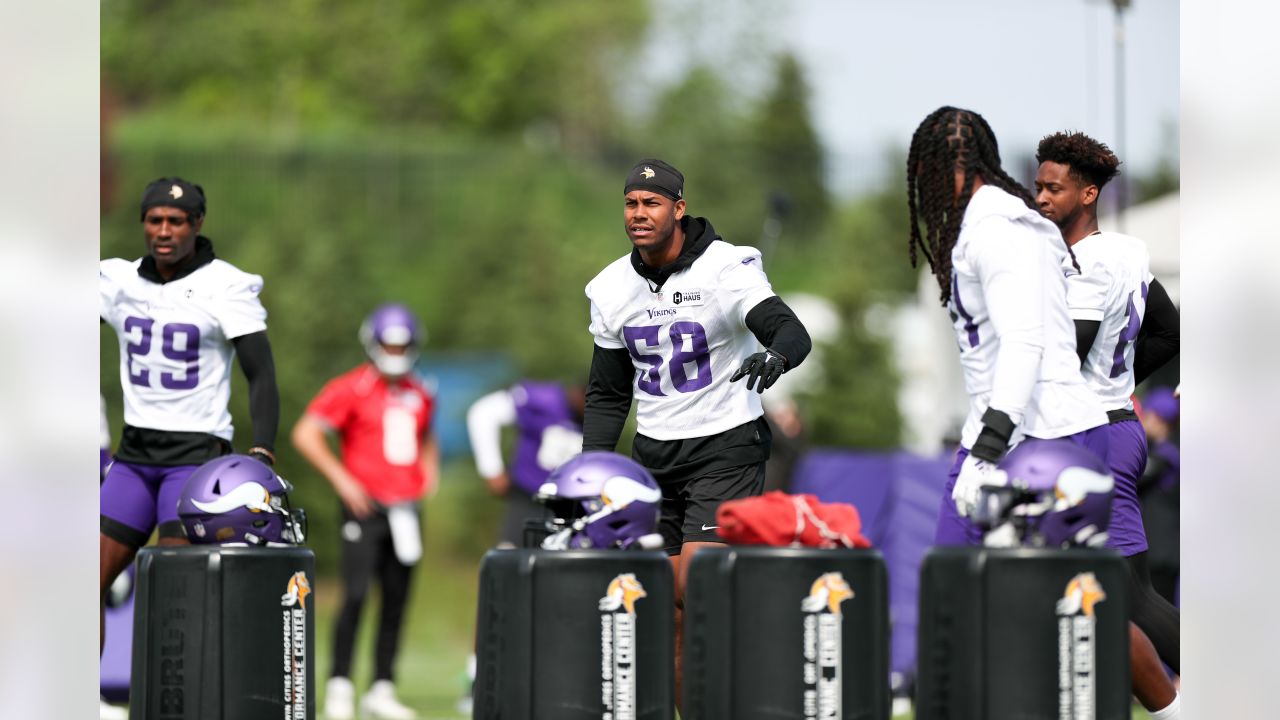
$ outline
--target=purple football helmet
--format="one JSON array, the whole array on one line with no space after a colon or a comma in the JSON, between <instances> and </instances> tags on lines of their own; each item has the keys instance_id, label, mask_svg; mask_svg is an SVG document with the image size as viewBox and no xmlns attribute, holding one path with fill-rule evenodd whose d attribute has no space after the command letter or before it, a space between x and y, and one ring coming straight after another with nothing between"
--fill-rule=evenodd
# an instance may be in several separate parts
<instances>
[{"instance_id":1,"label":"purple football helmet","mask_svg":"<svg viewBox=\"0 0 1280 720\"><path fill-rule=\"evenodd\" d=\"M1065 438L1047 440L1027 439L1014 448L997 466L1007 477L1007 485L988 485L981 488L973 520L988 530L986 541L987 546L1024 545L1038 547L1102 546L1106 541L1115 481L1102 459L1088 449Z\"/></svg>"},{"instance_id":2,"label":"purple football helmet","mask_svg":"<svg viewBox=\"0 0 1280 720\"><path fill-rule=\"evenodd\" d=\"M542 542L543 549L630 548L656 549L662 546L662 538L656 532L662 494L650 472L633 460L613 452L593 451L579 454L555 469L538 491L536 498L550 508L555 517L550 521L552 534Z\"/></svg>"},{"instance_id":3,"label":"purple football helmet","mask_svg":"<svg viewBox=\"0 0 1280 720\"><path fill-rule=\"evenodd\" d=\"M424 334L415 315L402 304L385 304L374 310L361 325L359 336L369 358L383 375L398 377L406 375L411 371L418 357L418 348L422 341ZM386 351L383 346L406 347L403 354L393 354Z\"/></svg>"},{"instance_id":4,"label":"purple football helmet","mask_svg":"<svg viewBox=\"0 0 1280 720\"><path fill-rule=\"evenodd\" d=\"M293 487L264 463L245 455L234 454L217 458L202 465L189 477L182 491L178 505L178 513L188 538L194 544L213 544L288 545L301 544L305 538L305 512L289 508L287 494Z\"/></svg>"}]
</instances>

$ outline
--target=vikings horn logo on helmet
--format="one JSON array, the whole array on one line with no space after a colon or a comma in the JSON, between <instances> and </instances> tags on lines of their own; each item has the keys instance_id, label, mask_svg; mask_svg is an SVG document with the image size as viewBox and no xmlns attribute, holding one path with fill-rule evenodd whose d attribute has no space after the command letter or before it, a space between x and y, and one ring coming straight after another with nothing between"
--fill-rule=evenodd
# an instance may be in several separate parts
<instances>
[{"instance_id":1,"label":"vikings horn logo on helmet","mask_svg":"<svg viewBox=\"0 0 1280 720\"><path fill-rule=\"evenodd\" d=\"M223 513L241 507L246 507L253 511L264 512L271 512L269 492L261 485L255 482L247 482L237 487L213 501L205 502L193 499L192 504L201 511L211 514Z\"/></svg>"}]
</instances>

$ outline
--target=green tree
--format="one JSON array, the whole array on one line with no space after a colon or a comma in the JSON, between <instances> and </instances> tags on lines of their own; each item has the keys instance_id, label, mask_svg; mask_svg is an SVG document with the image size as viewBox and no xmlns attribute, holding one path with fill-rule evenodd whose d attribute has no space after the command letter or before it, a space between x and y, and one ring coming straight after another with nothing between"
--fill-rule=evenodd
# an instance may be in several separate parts
<instances>
[{"instance_id":1,"label":"green tree","mask_svg":"<svg viewBox=\"0 0 1280 720\"><path fill-rule=\"evenodd\" d=\"M808 242L825 221L830 205L830 200L825 181L824 152L811 119L809 96L802 65L794 55L787 53L778 57L772 87L757 110L751 129L752 148L759 156L754 158L752 171L763 179L768 193L786 196L790 219L785 225L786 240Z\"/></svg>"},{"instance_id":2,"label":"green tree","mask_svg":"<svg viewBox=\"0 0 1280 720\"><path fill-rule=\"evenodd\" d=\"M610 136L615 117L608 89L614 65L638 46L650 12L646 3L597 3L581 0L535 5L517 0L449 0L426 3L406 0L354 3L337 0L282 0L268 4L235 0L197 4L120 0L104 5L102 16L102 65L105 76L126 106L176 108L188 119L228 116L254 119L274 134L337 126L414 125L485 134L518 134L533 126L546 126L570 150L596 150Z\"/></svg>"}]
</instances>

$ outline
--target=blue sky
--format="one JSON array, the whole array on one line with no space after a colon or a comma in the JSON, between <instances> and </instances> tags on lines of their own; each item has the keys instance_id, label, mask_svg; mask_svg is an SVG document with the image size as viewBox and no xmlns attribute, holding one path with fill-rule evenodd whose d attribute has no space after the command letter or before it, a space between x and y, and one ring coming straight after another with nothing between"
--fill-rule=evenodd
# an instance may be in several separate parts
<instances>
[{"instance_id":1,"label":"blue sky","mask_svg":"<svg viewBox=\"0 0 1280 720\"><path fill-rule=\"evenodd\" d=\"M1114 146L1132 175L1151 170L1162 155L1177 157L1176 133L1179 105L1179 4L1171 0L1134 0L1125 14L1126 128L1123 143L1117 143L1115 112L1114 11L1108 0L718 0L690 5L661 0L644 61L656 79L675 78L690 61L711 61L751 88L762 86L768 54L786 49L798 54L807 70L816 125L831 156L834 185L843 190L858 189L880 177L884 147L906 144L918 120L943 103L980 111L994 127L1007 161L1021 153L1031 154L1040 136L1062 129L1078 129Z\"/></svg>"}]
</instances>

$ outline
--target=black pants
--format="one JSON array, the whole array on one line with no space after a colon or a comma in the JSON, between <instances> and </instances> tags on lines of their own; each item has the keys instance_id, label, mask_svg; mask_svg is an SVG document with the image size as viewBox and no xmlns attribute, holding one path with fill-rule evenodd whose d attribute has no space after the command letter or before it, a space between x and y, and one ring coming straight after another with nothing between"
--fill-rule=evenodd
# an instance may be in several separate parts
<instances>
[{"instance_id":1,"label":"black pants","mask_svg":"<svg viewBox=\"0 0 1280 720\"><path fill-rule=\"evenodd\" d=\"M1128 586L1131 597L1131 619L1148 636L1162 661L1176 673L1180 673L1180 612L1156 592L1152 584L1147 562L1147 552L1142 552L1125 558L1129 571L1129 581Z\"/></svg>"},{"instance_id":2,"label":"black pants","mask_svg":"<svg viewBox=\"0 0 1280 720\"><path fill-rule=\"evenodd\" d=\"M412 567L401 564L395 556L386 511L380 510L364 520L357 520L343 507L341 574L344 587L343 605L336 619L331 676L351 678L352 658L358 623L372 580L376 576L381 588L382 603L375 648L375 680L391 680L412 576Z\"/></svg>"}]
</instances>

